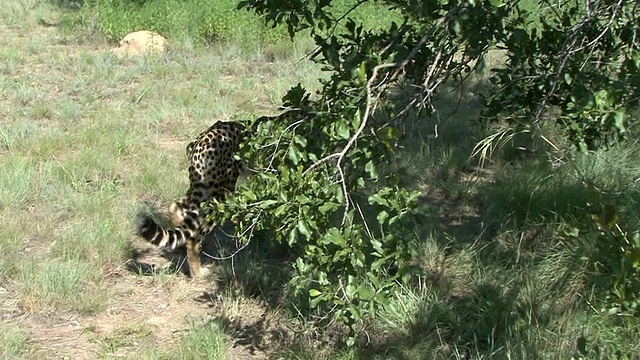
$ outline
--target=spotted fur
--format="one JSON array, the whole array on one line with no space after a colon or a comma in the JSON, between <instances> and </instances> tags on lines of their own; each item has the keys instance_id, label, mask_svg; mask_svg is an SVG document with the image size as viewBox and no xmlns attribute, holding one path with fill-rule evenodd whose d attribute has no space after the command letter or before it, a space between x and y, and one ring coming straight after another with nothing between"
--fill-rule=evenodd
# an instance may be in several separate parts
<instances>
[{"instance_id":1,"label":"spotted fur","mask_svg":"<svg viewBox=\"0 0 640 360\"><path fill-rule=\"evenodd\" d=\"M207 215L201 205L212 200L224 200L228 193L234 191L236 183L242 168L241 162L233 157L246 133L244 125L238 122L227 122L219 121L203 132L192 142L188 144L186 151L189 162L189 187L185 196L170 206L171 217L175 227L167 230L150 217L144 214L138 215L137 224L137 234L144 239L163 249L172 251L186 245L188 266L192 277L200 277L202 273L199 258L203 239L216 225L206 220Z\"/></svg>"}]
</instances>

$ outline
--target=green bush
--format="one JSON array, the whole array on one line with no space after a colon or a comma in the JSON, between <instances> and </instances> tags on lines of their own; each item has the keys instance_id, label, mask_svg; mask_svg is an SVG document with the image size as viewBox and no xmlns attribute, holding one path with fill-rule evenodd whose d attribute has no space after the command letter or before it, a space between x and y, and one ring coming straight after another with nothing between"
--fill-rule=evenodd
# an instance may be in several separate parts
<instances>
[{"instance_id":1,"label":"green bush","mask_svg":"<svg viewBox=\"0 0 640 360\"><path fill-rule=\"evenodd\" d=\"M87 0L79 15L85 18L95 19L99 31L111 41L117 41L128 33L143 29L157 32L166 37L178 40L188 39L195 39L197 43L209 44L216 41L224 41L233 39L264 42L274 42L283 38L284 32L279 29L267 28L257 16L245 11L236 10L236 1L232 0L157 0L153 1L131 0Z\"/></svg>"},{"instance_id":2,"label":"green bush","mask_svg":"<svg viewBox=\"0 0 640 360\"><path fill-rule=\"evenodd\" d=\"M609 204L604 204L590 215L596 226L589 229L574 230L569 236L588 238L592 238L593 245L589 258L594 270L594 278L593 282L597 289L603 292L601 308L607 313L613 315L632 315L637 316L640 312L640 233L636 230L628 231L626 226L622 224L616 206Z\"/></svg>"}]
</instances>

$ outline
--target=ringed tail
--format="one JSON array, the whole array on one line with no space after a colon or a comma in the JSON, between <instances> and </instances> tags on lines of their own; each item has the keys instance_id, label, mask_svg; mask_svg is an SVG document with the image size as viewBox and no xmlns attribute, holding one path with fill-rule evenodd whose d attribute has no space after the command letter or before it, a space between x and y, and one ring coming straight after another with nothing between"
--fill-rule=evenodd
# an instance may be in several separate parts
<instances>
[{"instance_id":1,"label":"ringed tail","mask_svg":"<svg viewBox=\"0 0 640 360\"><path fill-rule=\"evenodd\" d=\"M151 243L165 250L172 251L186 244L187 239L194 237L194 230L188 229L182 226L171 229L165 229L148 215L141 214L137 216L136 231L137 235Z\"/></svg>"}]
</instances>

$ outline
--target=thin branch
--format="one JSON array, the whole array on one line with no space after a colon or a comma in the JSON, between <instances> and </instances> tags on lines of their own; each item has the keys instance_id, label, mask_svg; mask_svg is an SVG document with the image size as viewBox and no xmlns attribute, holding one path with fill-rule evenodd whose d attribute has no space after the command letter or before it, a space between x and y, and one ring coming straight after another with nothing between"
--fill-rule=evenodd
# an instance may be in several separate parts
<instances>
[{"instance_id":1,"label":"thin branch","mask_svg":"<svg viewBox=\"0 0 640 360\"><path fill-rule=\"evenodd\" d=\"M551 89L545 95L540 103L536 108L531 117L534 124L538 123L550 99L554 96L562 75L567 63L571 56L588 48L591 47L590 53L586 58L582 65L583 68L591 58L595 48L605 35L611 28L625 0L618 0L618 2L608 8L612 8L612 13L607 23L604 28L595 38L584 45L575 47L577 44L586 40L583 34L585 29L591 22L591 14L589 10L585 17L574 29L569 35L563 44L557 58L562 59L559 66L554 75ZM600 0L593 2L588 0L585 5L587 9L596 8L600 4Z\"/></svg>"},{"instance_id":2,"label":"thin branch","mask_svg":"<svg viewBox=\"0 0 640 360\"><path fill-rule=\"evenodd\" d=\"M306 169L302 174L302 176L304 176L311 171L329 160L333 158L337 158L342 154L340 153L333 153L330 155L326 156L321 159L317 161Z\"/></svg>"},{"instance_id":3,"label":"thin branch","mask_svg":"<svg viewBox=\"0 0 640 360\"><path fill-rule=\"evenodd\" d=\"M332 29L329 34L329 36L332 36L340 23L343 20L351 13L357 9L360 6L365 3L369 1L370 0L360 0L355 4L343 14L339 17L337 19L333 19L334 23L334 25Z\"/></svg>"},{"instance_id":4,"label":"thin branch","mask_svg":"<svg viewBox=\"0 0 640 360\"><path fill-rule=\"evenodd\" d=\"M232 259L239 253L247 247L251 242L253 235L254 230L258 223L260 218L263 213L262 209L253 219L251 225L246 229L239 236L235 236L227 233L223 231L226 236L238 238L243 236L248 233L247 239L246 243L241 246L229 255L221 257L217 257L209 254L203 250L201 252L206 256L214 260L220 261L225 260Z\"/></svg>"},{"instance_id":5,"label":"thin branch","mask_svg":"<svg viewBox=\"0 0 640 360\"><path fill-rule=\"evenodd\" d=\"M342 224L345 223L350 205L348 190L346 184L342 163L347 153L353 146L364 130L367 124L373 110L376 106L373 97L372 85L376 80L380 69L396 67L397 63L388 63L375 66L369 79L366 85L366 104L364 113L359 127L351 137L341 151L328 155L317 161L306 169L301 175L304 176L314 169L330 160L335 158L337 159L336 166L340 175L340 180L344 198L345 209L343 215Z\"/></svg>"},{"instance_id":6,"label":"thin branch","mask_svg":"<svg viewBox=\"0 0 640 360\"><path fill-rule=\"evenodd\" d=\"M266 170L272 169L273 162L274 162L279 145L284 135L287 131L293 127L296 127L306 120L307 119L303 118L286 127L280 134L279 138L278 139L275 143L275 149L273 153L271 155L271 159L268 166L267 166Z\"/></svg>"},{"instance_id":7,"label":"thin branch","mask_svg":"<svg viewBox=\"0 0 640 360\"><path fill-rule=\"evenodd\" d=\"M423 46L431 37L435 32L438 29L450 21L453 16L459 12L460 6L457 6L453 8L437 21L423 36L409 54L402 62L397 65L398 68L391 78L395 79L399 74L417 54Z\"/></svg>"}]
</instances>

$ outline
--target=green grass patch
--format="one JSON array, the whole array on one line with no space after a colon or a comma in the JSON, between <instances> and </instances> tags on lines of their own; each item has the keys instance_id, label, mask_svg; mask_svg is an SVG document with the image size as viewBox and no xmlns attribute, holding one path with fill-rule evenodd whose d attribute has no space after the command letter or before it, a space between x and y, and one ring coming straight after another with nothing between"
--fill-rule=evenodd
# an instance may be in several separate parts
<instances>
[{"instance_id":1,"label":"green grass patch","mask_svg":"<svg viewBox=\"0 0 640 360\"><path fill-rule=\"evenodd\" d=\"M101 310L105 303L106 299L103 295L93 290L90 285L96 283L99 272L92 268L95 264L78 260L67 260L56 258L52 258L41 261L30 261L23 263L18 278L21 288L22 304L31 311L56 310L60 309L76 311L80 313L91 313Z\"/></svg>"},{"instance_id":2,"label":"green grass patch","mask_svg":"<svg viewBox=\"0 0 640 360\"><path fill-rule=\"evenodd\" d=\"M15 48L7 47L0 50L0 73L7 75L15 74L18 65L22 58L22 54Z\"/></svg>"},{"instance_id":3,"label":"green grass patch","mask_svg":"<svg viewBox=\"0 0 640 360\"><path fill-rule=\"evenodd\" d=\"M628 144L590 154L575 154L571 160L554 167L549 164L546 158L536 158L500 168L495 177L495 184L489 184L482 189L483 200L487 205L486 217L490 221L504 225L510 224L519 227L529 224L535 224L566 221L572 222L576 218L586 220L595 208L602 204L614 204L621 208L635 211L638 207L640 165L637 161L638 144Z\"/></svg>"},{"instance_id":4,"label":"green grass patch","mask_svg":"<svg viewBox=\"0 0 640 360\"><path fill-rule=\"evenodd\" d=\"M36 181L37 176L36 173L35 165L31 160L22 158L17 156L6 156L0 160L3 170L0 176L0 210L9 208L14 209L19 209L24 207L34 198L34 194L39 190Z\"/></svg>"},{"instance_id":5,"label":"green grass patch","mask_svg":"<svg viewBox=\"0 0 640 360\"><path fill-rule=\"evenodd\" d=\"M194 327L182 340L177 348L171 350L167 358L188 360L189 359L224 359L226 351L228 347L226 343L226 336L223 327L219 324L215 322L209 322L202 326Z\"/></svg>"},{"instance_id":6,"label":"green grass patch","mask_svg":"<svg viewBox=\"0 0 640 360\"><path fill-rule=\"evenodd\" d=\"M113 42L118 41L128 33L144 29L157 32L176 43L191 43L201 46L232 41L241 43L245 49L256 49L265 48L272 54L288 54L291 46L286 26L277 27L267 26L262 18L250 11L237 9L238 1L232 0L164 0L146 1L124 0L107 0L103 1L87 0L79 10L64 15L62 23L66 29L82 29L86 32L95 32L106 37ZM392 21L400 23L402 18L399 12L379 3L367 3L354 9L355 0L334 1L329 10L337 19L345 15L357 21L364 21L368 29L383 29ZM56 5L69 9L68 2L58 1Z\"/></svg>"},{"instance_id":7,"label":"green grass patch","mask_svg":"<svg viewBox=\"0 0 640 360\"><path fill-rule=\"evenodd\" d=\"M529 224L543 223L545 220L558 221L565 217L585 210L589 201L594 195L574 178L565 172L555 171L549 168L547 164L533 163L520 165L516 168L504 168L496 177L496 181L499 186L487 186L485 201L490 204L486 214L489 219L503 225L511 224L516 227L520 227Z\"/></svg>"},{"instance_id":8,"label":"green grass patch","mask_svg":"<svg viewBox=\"0 0 640 360\"><path fill-rule=\"evenodd\" d=\"M134 323L127 323L119 326L115 329L106 333L97 333L91 326L87 330L88 336L90 341L99 344L100 347L99 352L102 358L108 358L113 355L124 349L138 347L140 342L143 342L152 336L152 330L140 324Z\"/></svg>"},{"instance_id":9,"label":"green grass patch","mask_svg":"<svg viewBox=\"0 0 640 360\"><path fill-rule=\"evenodd\" d=\"M232 0L218 0L214 1L200 0L181 1L177 0L161 0L145 2L141 2L126 0L107 0L105 1L86 1L84 10L79 13L80 18L71 18L67 20L68 24L81 24L87 27L87 18L96 17L98 30L112 41L117 41L130 32L144 29L158 32L164 36L178 42L193 39L202 44L206 44L233 39L249 41L253 44L268 43L273 43L284 39L286 33L281 29L272 29L265 26L258 17L248 12L236 10L237 2Z\"/></svg>"},{"instance_id":10,"label":"green grass patch","mask_svg":"<svg viewBox=\"0 0 640 360\"><path fill-rule=\"evenodd\" d=\"M14 324L0 323L0 358L7 360L20 359L22 354L25 350L29 336L25 330Z\"/></svg>"},{"instance_id":11,"label":"green grass patch","mask_svg":"<svg viewBox=\"0 0 640 360\"><path fill-rule=\"evenodd\" d=\"M216 360L227 359L226 353L229 346L227 342L227 335L225 335L223 326L215 322L208 322L204 324L193 325L191 329L173 346L166 348L150 347L138 352L133 356L127 358L136 359L189 360L207 359Z\"/></svg>"},{"instance_id":12,"label":"green grass patch","mask_svg":"<svg viewBox=\"0 0 640 360\"><path fill-rule=\"evenodd\" d=\"M124 257L128 249L128 236L125 235L126 231L129 226L124 226L107 216L100 217L94 220L83 218L77 221L69 223L66 228L61 231L57 241L51 249L52 252L57 258L70 261L76 261L81 260L89 263L104 264L120 260Z\"/></svg>"},{"instance_id":13,"label":"green grass patch","mask_svg":"<svg viewBox=\"0 0 640 360\"><path fill-rule=\"evenodd\" d=\"M3 215L2 218L5 225L0 230L0 280L14 276L20 267L20 255L22 251L23 232L19 225L14 221L9 220L10 217L18 214L14 211L6 211L3 213L11 215Z\"/></svg>"}]
</instances>

